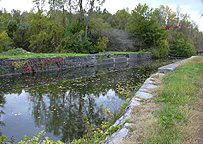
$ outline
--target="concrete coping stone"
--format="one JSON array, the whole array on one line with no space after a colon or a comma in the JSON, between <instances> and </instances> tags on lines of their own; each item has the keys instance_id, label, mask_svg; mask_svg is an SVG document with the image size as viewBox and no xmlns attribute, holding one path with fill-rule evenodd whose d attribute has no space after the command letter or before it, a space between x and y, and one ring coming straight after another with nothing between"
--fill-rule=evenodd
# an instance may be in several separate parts
<instances>
[{"instance_id":1,"label":"concrete coping stone","mask_svg":"<svg viewBox=\"0 0 203 144\"><path fill-rule=\"evenodd\" d=\"M140 91L141 92L146 92L152 89L154 89L158 87L158 85L150 84L145 82L141 87L138 92Z\"/></svg>"},{"instance_id":2,"label":"concrete coping stone","mask_svg":"<svg viewBox=\"0 0 203 144\"><path fill-rule=\"evenodd\" d=\"M182 60L168 65L158 68L158 72L162 73L166 73L172 71L173 71L180 65L186 61L193 58L197 57L198 56L193 56L187 59Z\"/></svg>"},{"instance_id":3,"label":"concrete coping stone","mask_svg":"<svg viewBox=\"0 0 203 144\"><path fill-rule=\"evenodd\" d=\"M140 91L139 91L134 95L137 97L144 99L148 99L153 97L153 95L149 93Z\"/></svg>"}]
</instances>

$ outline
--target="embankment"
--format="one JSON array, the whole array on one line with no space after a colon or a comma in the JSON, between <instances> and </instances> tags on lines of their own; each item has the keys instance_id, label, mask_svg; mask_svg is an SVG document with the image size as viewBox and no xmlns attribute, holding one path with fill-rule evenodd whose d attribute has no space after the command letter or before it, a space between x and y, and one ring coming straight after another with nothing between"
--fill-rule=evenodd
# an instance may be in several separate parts
<instances>
[{"instance_id":1,"label":"embankment","mask_svg":"<svg viewBox=\"0 0 203 144\"><path fill-rule=\"evenodd\" d=\"M152 90L157 88L160 87L161 78L169 72L174 71L182 64L188 60L195 58L195 56L192 57L187 59L181 60L175 63L170 64L162 67L158 68L158 72L154 74L146 80L140 88L135 94L135 95L131 100L129 104L124 111L122 116L112 125L109 129L114 126L114 127L119 126L119 129L114 133L106 138L105 143L108 144L122 143L124 139L128 136L130 130L129 127L136 124L126 122L127 119L131 119L133 116L133 110L136 107L141 105L142 101L145 101L146 99L150 99L153 97ZM108 134L108 131L105 133ZM145 106L147 104L146 102Z\"/></svg>"}]
</instances>

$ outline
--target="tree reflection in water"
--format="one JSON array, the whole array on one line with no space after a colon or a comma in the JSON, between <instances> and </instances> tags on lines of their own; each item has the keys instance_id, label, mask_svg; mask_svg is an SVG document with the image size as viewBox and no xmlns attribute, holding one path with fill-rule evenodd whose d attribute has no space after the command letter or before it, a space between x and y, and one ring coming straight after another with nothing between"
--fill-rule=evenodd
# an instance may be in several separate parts
<instances>
[{"instance_id":1,"label":"tree reflection in water","mask_svg":"<svg viewBox=\"0 0 203 144\"><path fill-rule=\"evenodd\" d=\"M103 108L100 108L100 105L106 102L104 102L99 105L94 101L100 97L108 95L108 92L111 90L117 92L117 83L123 83L125 84L130 83L133 85L137 85L142 82L145 78L145 73L143 76L143 72L147 69L143 69L137 70L136 75L133 70L128 69L111 73L102 73L96 76L89 77L72 80L58 82L35 87L27 89L26 90L30 95L29 99L33 107L32 112L35 120L35 124L39 127L43 125L45 127L45 131L52 133L57 137L59 136L62 141L67 142L80 137L84 134L85 129L83 117L85 114L89 120L91 124L97 125L101 124L102 120L104 119L102 114ZM112 111L117 110L119 106L126 98L116 93L118 98L111 101L111 105L110 106ZM120 99L120 101L117 100Z\"/></svg>"},{"instance_id":2,"label":"tree reflection in water","mask_svg":"<svg viewBox=\"0 0 203 144\"><path fill-rule=\"evenodd\" d=\"M3 110L4 109L4 105L6 102L3 94L1 92L0 95L0 125L1 127L5 126L5 123L3 122L1 117L3 117L1 116L5 114ZM0 135L2 135L1 128L0 130Z\"/></svg>"}]
</instances>

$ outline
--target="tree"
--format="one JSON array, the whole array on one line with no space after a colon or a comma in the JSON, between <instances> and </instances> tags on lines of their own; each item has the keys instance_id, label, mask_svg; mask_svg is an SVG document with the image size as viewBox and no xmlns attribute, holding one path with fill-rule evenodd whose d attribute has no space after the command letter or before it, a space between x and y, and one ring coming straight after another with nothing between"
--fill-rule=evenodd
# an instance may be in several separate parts
<instances>
[{"instance_id":1,"label":"tree","mask_svg":"<svg viewBox=\"0 0 203 144\"><path fill-rule=\"evenodd\" d=\"M145 48L155 47L159 48L159 42L166 39L167 34L163 26L161 28L157 23L157 18L154 13L152 8L151 10L146 4L142 6L140 3L132 12L132 20L128 25L128 30L142 37L146 46Z\"/></svg>"},{"instance_id":2,"label":"tree","mask_svg":"<svg viewBox=\"0 0 203 144\"><path fill-rule=\"evenodd\" d=\"M139 40L139 41L143 41L142 46L141 44L140 50L146 49L151 51L153 57L163 57L167 55L168 53L168 43L166 42L167 36L167 31L165 31L165 28L158 23L159 20L157 16L157 12L150 8L145 4L144 5L138 4L138 5L132 12L132 17L131 21L127 24L127 28L126 29L130 32L134 33L137 38L138 36Z\"/></svg>"},{"instance_id":3,"label":"tree","mask_svg":"<svg viewBox=\"0 0 203 144\"><path fill-rule=\"evenodd\" d=\"M96 7L96 5L100 5L99 6L103 4L106 1L104 0L87 0L85 4L83 0L79 0L78 4L79 6L80 18L80 22L83 30L83 25L85 29L84 32L85 30L85 38L87 38L88 28L89 23L93 13L93 11ZM85 7L82 6L85 5Z\"/></svg>"},{"instance_id":4,"label":"tree","mask_svg":"<svg viewBox=\"0 0 203 144\"><path fill-rule=\"evenodd\" d=\"M107 47L107 43L109 42L108 38L104 36L105 37L99 37L97 44L96 46L95 44L95 52L98 52L96 53L100 52L104 52Z\"/></svg>"},{"instance_id":5,"label":"tree","mask_svg":"<svg viewBox=\"0 0 203 144\"><path fill-rule=\"evenodd\" d=\"M101 13L100 17L105 21L103 22L109 23L107 24L111 24L113 17L113 15L106 10L106 7Z\"/></svg>"},{"instance_id":6,"label":"tree","mask_svg":"<svg viewBox=\"0 0 203 144\"><path fill-rule=\"evenodd\" d=\"M44 5L45 7L45 0L33 0L32 2L34 3L37 8L38 12L41 11L42 13L43 9Z\"/></svg>"},{"instance_id":7,"label":"tree","mask_svg":"<svg viewBox=\"0 0 203 144\"><path fill-rule=\"evenodd\" d=\"M177 39L179 40L175 40L173 46L172 44L170 53L172 56L179 57L187 57L195 55L195 51L193 49L191 44L183 39Z\"/></svg>"},{"instance_id":8,"label":"tree","mask_svg":"<svg viewBox=\"0 0 203 144\"><path fill-rule=\"evenodd\" d=\"M30 42L29 49L30 51L37 52L55 52L55 51L58 46L60 42L60 32L63 28L62 24L59 22L57 22L50 18L44 15L42 15L40 11L36 13L32 13L34 12L28 14L27 17L28 24L29 24L31 28L29 32L31 34L29 38L29 44Z\"/></svg>"},{"instance_id":9,"label":"tree","mask_svg":"<svg viewBox=\"0 0 203 144\"><path fill-rule=\"evenodd\" d=\"M10 17L10 14L6 13L2 13L2 11L0 11L0 52L6 51L10 49L11 49L12 40L11 39L9 36L7 31L6 28L8 22L6 21L8 20L12 17Z\"/></svg>"},{"instance_id":10,"label":"tree","mask_svg":"<svg viewBox=\"0 0 203 144\"><path fill-rule=\"evenodd\" d=\"M124 9L122 10L118 10L116 14L113 16L112 25L114 27L117 29L120 29L125 30L126 24L130 21L131 15Z\"/></svg>"},{"instance_id":11,"label":"tree","mask_svg":"<svg viewBox=\"0 0 203 144\"><path fill-rule=\"evenodd\" d=\"M96 18L94 17L90 20L88 28L89 29L89 33L90 33L92 38L93 35L93 37L97 36L95 37L103 36L105 32L111 28L111 27L108 23L104 22L104 20L100 18Z\"/></svg>"}]
</instances>

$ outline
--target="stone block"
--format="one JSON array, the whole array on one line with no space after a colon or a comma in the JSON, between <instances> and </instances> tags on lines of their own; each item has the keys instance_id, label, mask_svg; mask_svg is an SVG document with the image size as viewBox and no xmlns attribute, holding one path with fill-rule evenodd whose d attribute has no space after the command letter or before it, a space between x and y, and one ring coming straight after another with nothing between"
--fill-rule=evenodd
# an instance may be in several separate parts
<instances>
[{"instance_id":1,"label":"stone block","mask_svg":"<svg viewBox=\"0 0 203 144\"><path fill-rule=\"evenodd\" d=\"M116 58L115 61L115 63L118 63L127 62L127 58Z\"/></svg>"}]
</instances>

